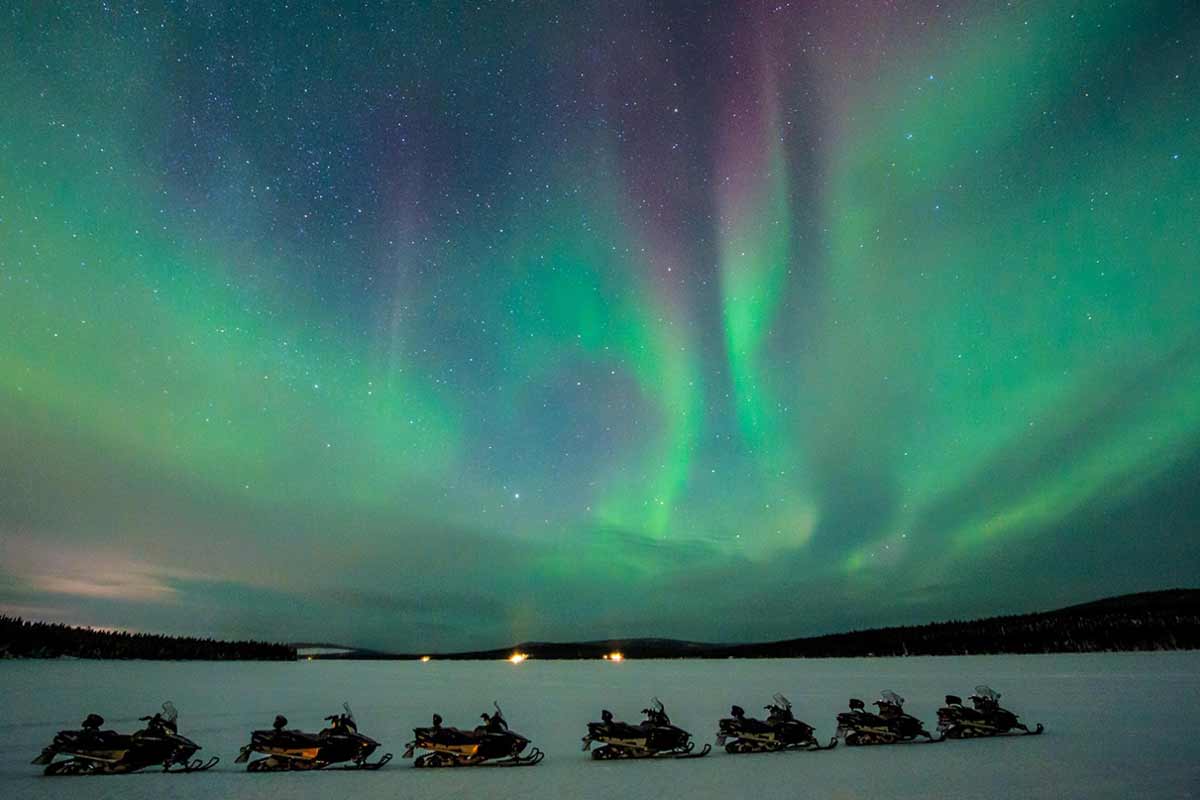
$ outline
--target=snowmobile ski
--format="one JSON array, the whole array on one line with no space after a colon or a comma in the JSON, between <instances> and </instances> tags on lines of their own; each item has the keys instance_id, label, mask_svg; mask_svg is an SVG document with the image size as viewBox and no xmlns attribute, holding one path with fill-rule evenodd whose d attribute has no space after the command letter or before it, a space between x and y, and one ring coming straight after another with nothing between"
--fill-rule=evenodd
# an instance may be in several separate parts
<instances>
[{"instance_id":1,"label":"snowmobile ski","mask_svg":"<svg viewBox=\"0 0 1200 800\"><path fill-rule=\"evenodd\" d=\"M214 756L205 761L202 759L193 759L185 764L164 765L163 772L172 773L182 773L201 772L206 771L216 765L220 761L219 757Z\"/></svg>"},{"instance_id":2,"label":"snowmobile ski","mask_svg":"<svg viewBox=\"0 0 1200 800\"><path fill-rule=\"evenodd\" d=\"M541 750L535 747L526 754L497 760L483 759L474 759L467 757L457 757L448 753L432 752L424 754L415 759L413 766L417 768L436 768L477 766L482 767L513 767L534 766L543 760L544 754Z\"/></svg>"},{"instance_id":3,"label":"snowmobile ski","mask_svg":"<svg viewBox=\"0 0 1200 800\"><path fill-rule=\"evenodd\" d=\"M374 762L366 761L357 762L352 764L329 768L332 770L342 770L351 771L364 770L368 771L377 770L383 767L393 759L393 753L385 753L381 758Z\"/></svg>"},{"instance_id":4,"label":"snowmobile ski","mask_svg":"<svg viewBox=\"0 0 1200 800\"><path fill-rule=\"evenodd\" d=\"M702 758L710 753L712 748L710 744L706 743L699 751L691 751L695 744L689 743L689 751L684 753L674 755L671 757L678 759Z\"/></svg>"}]
</instances>

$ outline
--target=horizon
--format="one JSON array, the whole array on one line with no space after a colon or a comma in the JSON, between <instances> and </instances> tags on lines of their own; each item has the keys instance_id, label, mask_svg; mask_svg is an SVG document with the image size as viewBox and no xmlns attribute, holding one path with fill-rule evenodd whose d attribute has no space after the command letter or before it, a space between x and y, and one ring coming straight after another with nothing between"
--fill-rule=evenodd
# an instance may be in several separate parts
<instances>
[{"instance_id":1,"label":"horizon","mask_svg":"<svg viewBox=\"0 0 1200 800\"><path fill-rule=\"evenodd\" d=\"M712 649L749 647L758 648L830 638L835 639L904 630L920 631L929 628L967 625L1060 614L1102 605L1111 613L1112 601L1143 600L1149 596L1187 594L1200 595L1200 588L1177 586L1098 598L1057 608L1037 610L1025 613L974 618L951 618L874 628L858 628L761 641L706 641L684 640L661 637L631 637L585 638L568 641L532 639L489 648L470 647L454 650L415 649L407 651L390 651L358 646L351 642L317 641L248 641L243 643L293 648L304 659L328 657L306 651L326 651L426 661L432 658L458 659L464 656L495 654L503 660L511 660L512 654L521 653L521 661L531 657L559 660L572 657L532 652L539 648L617 646L674 645ZM11 617L0 612L0 619L36 626L57 625L88 632L171 638L230 644L238 643L202 635L186 634L169 635L154 631L76 626L66 623ZM761 658L761 654L734 655L697 652L692 655L651 655L631 653L627 649L618 660L634 657L640 660L660 658ZM1106 647L1100 650L1054 650L1045 652L1115 652ZM1127 612L1148 609L1139 603L1126 608ZM1168 636L1174 649L1190 649L1186 646L1175 648L1175 632ZM921 655L964 655L957 652L949 653L934 652ZM1137 652L1145 648L1126 650L1119 647L1116 652ZM862 657L842 656L806 655L800 657ZM602 657L607 660L612 653L605 652ZM1172 611L1179 612L1180 608L1172 606Z\"/></svg>"},{"instance_id":2,"label":"horizon","mask_svg":"<svg viewBox=\"0 0 1200 800\"><path fill-rule=\"evenodd\" d=\"M273 641L345 641L389 651L489 649L523 641L634 638L746 643L942 619L1024 613L1193 581L1200 571L1194 521L1200 517L1200 96L1195 91L1200 5L1121 1L994 8L990 3L879 5L583 2L521 7L318 10L15 7L0 34L1 103L0 126L0 613L98 627Z\"/></svg>"}]
</instances>

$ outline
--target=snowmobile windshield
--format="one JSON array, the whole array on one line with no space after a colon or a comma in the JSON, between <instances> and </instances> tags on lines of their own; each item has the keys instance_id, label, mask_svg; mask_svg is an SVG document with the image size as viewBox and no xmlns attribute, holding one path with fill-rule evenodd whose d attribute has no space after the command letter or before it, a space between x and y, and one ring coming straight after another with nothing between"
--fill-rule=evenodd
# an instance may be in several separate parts
<instances>
[{"instance_id":1,"label":"snowmobile windshield","mask_svg":"<svg viewBox=\"0 0 1200 800\"><path fill-rule=\"evenodd\" d=\"M903 706L905 701L903 697L900 696L891 690L884 690L880 695L881 700L888 703L898 706Z\"/></svg>"},{"instance_id":2,"label":"snowmobile windshield","mask_svg":"<svg viewBox=\"0 0 1200 800\"><path fill-rule=\"evenodd\" d=\"M773 694L773 700L776 705L783 709L790 709L792 705L789 699L784 696L780 693Z\"/></svg>"},{"instance_id":3,"label":"snowmobile windshield","mask_svg":"<svg viewBox=\"0 0 1200 800\"><path fill-rule=\"evenodd\" d=\"M174 724L177 720L178 714L177 710L171 701L167 701L162 704L161 719L167 723Z\"/></svg>"},{"instance_id":4,"label":"snowmobile windshield","mask_svg":"<svg viewBox=\"0 0 1200 800\"><path fill-rule=\"evenodd\" d=\"M355 720L354 715L348 702L343 702L344 717L346 720L353 723Z\"/></svg>"},{"instance_id":5,"label":"snowmobile windshield","mask_svg":"<svg viewBox=\"0 0 1200 800\"><path fill-rule=\"evenodd\" d=\"M646 713L648 720L656 724L670 725L670 720L665 711L665 707L657 697L653 697L650 708L642 710Z\"/></svg>"},{"instance_id":6,"label":"snowmobile windshield","mask_svg":"<svg viewBox=\"0 0 1200 800\"><path fill-rule=\"evenodd\" d=\"M975 695L983 699L988 699L994 701L998 701L1001 694L986 685L979 685L975 687Z\"/></svg>"}]
</instances>

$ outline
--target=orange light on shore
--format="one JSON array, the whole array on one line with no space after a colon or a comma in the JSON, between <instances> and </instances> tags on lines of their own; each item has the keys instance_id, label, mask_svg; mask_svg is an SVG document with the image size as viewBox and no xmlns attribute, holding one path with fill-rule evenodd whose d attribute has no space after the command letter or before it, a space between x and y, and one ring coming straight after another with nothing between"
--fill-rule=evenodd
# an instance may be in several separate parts
<instances>
[{"instance_id":1,"label":"orange light on shore","mask_svg":"<svg viewBox=\"0 0 1200 800\"><path fill-rule=\"evenodd\" d=\"M424 655L419 659L423 663L427 663L431 661L432 657L428 655Z\"/></svg>"},{"instance_id":2,"label":"orange light on shore","mask_svg":"<svg viewBox=\"0 0 1200 800\"><path fill-rule=\"evenodd\" d=\"M618 651L615 651L605 656L606 659L613 662L620 662L624 660L624 657L622 653Z\"/></svg>"},{"instance_id":3,"label":"orange light on shore","mask_svg":"<svg viewBox=\"0 0 1200 800\"><path fill-rule=\"evenodd\" d=\"M528 658L527 654L519 652L514 652L508 659L509 662L515 665L520 664Z\"/></svg>"}]
</instances>

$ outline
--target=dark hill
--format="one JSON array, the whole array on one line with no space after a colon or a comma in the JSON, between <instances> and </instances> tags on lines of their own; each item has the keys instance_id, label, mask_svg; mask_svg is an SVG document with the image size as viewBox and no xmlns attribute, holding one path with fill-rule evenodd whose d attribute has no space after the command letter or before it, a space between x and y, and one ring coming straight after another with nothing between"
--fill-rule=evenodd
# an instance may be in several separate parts
<instances>
[{"instance_id":1,"label":"dark hill","mask_svg":"<svg viewBox=\"0 0 1200 800\"><path fill-rule=\"evenodd\" d=\"M714 644L662 639L615 639L569 643L527 642L504 648L430 655L438 660L490 660L507 658L516 651L538 659L594 659L618 650L627 658L797 658L991 654L1179 650L1200 649L1200 589L1174 589L1112 597L1047 612L874 629L753 644ZM421 654L393 654L370 651L357 651L315 657L340 659L416 659Z\"/></svg>"},{"instance_id":2,"label":"dark hill","mask_svg":"<svg viewBox=\"0 0 1200 800\"><path fill-rule=\"evenodd\" d=\"M714 648L713 657L846 657L877 656L1180 650L1200 648L1200 590L1175 589L1109 598L1047 612L877 629L767 643Z\"/></svg>"},{"instance_id":3,"label":"dark hill","mask_svg":"<svg viewBox=\"0 0 1200 800\"><path fill-rule=\"evenodd\" d=\"M296 652L293 646L256 641L223 641L205 638L179 637L153 634L107 631L57 624L28 621L19 618L0 616L0 658L49 658L68 657L90 659L201 660L296 660Z\"/></svg>"}]
</instances>

